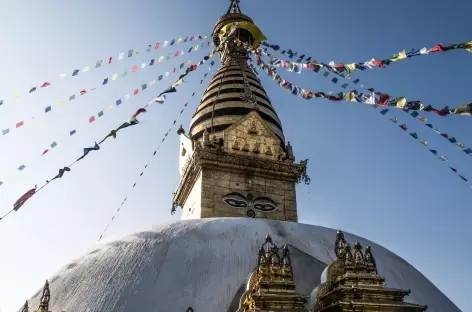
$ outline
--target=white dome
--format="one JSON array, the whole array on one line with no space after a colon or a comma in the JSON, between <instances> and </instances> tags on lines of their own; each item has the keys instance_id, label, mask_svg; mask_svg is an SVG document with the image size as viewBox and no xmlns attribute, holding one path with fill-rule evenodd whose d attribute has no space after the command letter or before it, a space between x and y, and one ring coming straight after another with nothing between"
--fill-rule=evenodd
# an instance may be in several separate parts
<instances>
[{"instance_id":1,"label":"white dome","mask_svg":"<svg viewBox=\"0 0 472 312\"><path fill-rule=\"evenodd\" d=\"M327 265L335 259L333 247L336 235L335 230L317 226L260 219L227 218L182 221L158 227L150 231L138 233L100 246L95 250L71 263L50 279L51 296L50 311L110 312L115 311L164 312L184 312L189 305L197 312L232 312L238 307L240 294L245 290L248 276L257 264L257 251L268 233L277 245L289 244L297 291L308 296L320 282L321 273ZM413 290L406 300L414 303L428 305L428 312L442 311L461 312L457 307L416 269L391 252L367 240L345 233L346 240L350 242L357 240L365 246L370 244L381 275L386 277L388 286ZM40 290L30 301L30 307L37 307L40 294Z\"/></svg>"}]
</instances>

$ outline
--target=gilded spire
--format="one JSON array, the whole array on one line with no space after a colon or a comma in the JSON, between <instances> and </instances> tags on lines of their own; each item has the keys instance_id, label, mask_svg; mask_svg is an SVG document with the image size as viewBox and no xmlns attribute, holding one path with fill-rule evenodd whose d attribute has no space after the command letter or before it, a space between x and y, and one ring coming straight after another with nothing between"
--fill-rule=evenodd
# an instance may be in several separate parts
<instances>
[{"instance_id":1,"label":"gilded spire","mask_svg":"<svg viewBox=\"0 0 472 312\"><path fill-rule=\"evenodd\" d=\"M409 295L409 291L402 289L391 288L385 285L385 279L378 274L373 256L369 245L363 252L362 246L359 242L355 241L352 251L350 245L346 242L343 231L338 231L336 235L335 248L337 259L326 268L326 277L323 283L316 288L316 300L311 312L332 311L361 311L424 312L428 307L406 302L403 297ZM354 298L351 294L355 294Z\"/></svg>"},{"instance_id":2,"label":"gilded spire","mask_svg":"<svg viewBox=\"0 0 472 312\"><path fill-rule=\"evenodd\" d=\"M26 300L24 305L21 311L22 312L29 312L29 310L28 301Z\"/></svg>"},{"instance_id":3,"label":"gilded spire","mask_svg":"<svg viewBox=\"0 0 472 312\"><path fill-rule=\"evenodd\" d=\"M49 311L50 292L48 279L46 282L43 288L43 292L41 297L38 309L38 311Z\"/></svg>"},{"instance_id":4,"label":"gilded spire","mask_svg":"<svg viewBox=\"0 0 472 312\"><path fill-rule=\"evenodd\" d=\"M239 4L240 0L230 0L230 5L228 9L227 14L233 13L237 13L242 14Z\"/></svg>"}]
</instances>

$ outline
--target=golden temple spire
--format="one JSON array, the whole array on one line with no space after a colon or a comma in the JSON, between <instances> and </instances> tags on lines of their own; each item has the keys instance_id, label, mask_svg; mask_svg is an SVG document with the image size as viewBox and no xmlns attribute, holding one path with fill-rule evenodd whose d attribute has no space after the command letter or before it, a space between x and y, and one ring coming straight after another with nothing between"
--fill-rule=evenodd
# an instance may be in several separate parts
<instances>
[{"instance_id":1,"label":"golden temple spire","mask_svg":"<svg viewBox=\"0 0 472 312\"><path fill-rule=\"evenodd\" d=\"M264 242L259 249L257 266L250 277L245 291L241 297L238 312L247 312L258 311L262 312L277 311L306 311L305 307L308 300L307 296L296 293L296 286L293 277L293 271L288 245L283 246L282 255L279 254L279 248L274 244L270 235L267 235ZM283 310L279 309L283 306Z\"/></svg>"},{"instance_id":2,"label":"golden temple spire","mask_svg":"<svg viewBox=\"0 0 472 312\"><path fill-rule=\"evenodd\" d=\"M29 310L28 301L26 300L24 305L21 311L22 312L29 312Z\"/></svg>"},{"instance_id":3,"label":"golden temple spire","mask_svg":"<svg viewBox=\"0 0 472 312\"><path fill-rule=\"evenodd\" d=\"M49 311L50 292L48 279L47 279L43 288L43 292L40 300L39 307L38 306L37 312L45 312Z\"/></svg>"},{"instance_id":4,"label":"golden temple spire","mask_svg":"<svg viewBox=\"0 0 472 312\"><path fill-rule=\"evenodd\" d=\"M410 294L409 290L390 288L385 285L385 279L378 274L374 258L369 245L364 252L361 245L357 240L352 248L345 240L343 231L338 231L336 235L335 246L335 251L337 259L328 266L325 270L325 277L322 284L316 288L316 300L311 312L324 312L361 311L418 312L425 311L428 307L416 304L404 302L404 297ZM352 298L352 293L357 294Z\"/></svg>"},{"instance_id":5,"label":"golden temple spire","mask_svg":"<svg viewBox=\"0 0 472 312\"><path fill-rule=\"evenodd\" d=\"M230 7L228 9L227 14L233 13L237 13L241 14L240 5L239 7L240 0L230 0Z\"/></svg>"}]
</instances>

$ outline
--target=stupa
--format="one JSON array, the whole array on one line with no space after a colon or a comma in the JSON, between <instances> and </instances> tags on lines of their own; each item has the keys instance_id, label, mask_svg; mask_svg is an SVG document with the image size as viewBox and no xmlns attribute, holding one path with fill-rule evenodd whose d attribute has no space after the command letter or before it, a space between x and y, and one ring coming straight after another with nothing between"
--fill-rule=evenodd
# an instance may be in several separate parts
<instances>
[{"instance_id":1,"label":"stupa","mask_svg":"<svg viewBox=\"0 0 472 312\"><path fill-rule=\"evenodd\" d=\"M181 182L174 194L172 212L181 211L181 221L157 227L151 230L106 243L67 265L49 279L49 283L27 302L38 311L67 312L110 312L121 311L144 312L188 312L351 311L424 311L428 305L428 312L461 312L458 308L425 277L401 258L384 248L363 238L331 229L298 223L296 195L296 183L308 182L307 161L297 162L292 146L286 141L280 120L257 76L248 64L247 46L256 46L265 37L251 18L241 12L239 0L232 0L226 14L219 18L215 26L213 40L216 46L222 45L220 52L221 66L206 90L192 119L188 135L182 126L178 132L181 142L179 153ZM347 241L357 241L353 254ZM369 246L365 251L360 246Z\"/></svg>"}]
</instances>

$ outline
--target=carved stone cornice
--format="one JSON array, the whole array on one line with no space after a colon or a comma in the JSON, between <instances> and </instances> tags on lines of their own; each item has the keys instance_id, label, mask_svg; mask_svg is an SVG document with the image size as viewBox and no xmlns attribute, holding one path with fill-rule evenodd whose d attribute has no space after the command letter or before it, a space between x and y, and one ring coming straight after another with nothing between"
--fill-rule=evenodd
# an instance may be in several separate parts
<instances>
[{"instance_id":1,"label":"carved stone cornice","mask_svg":"<svg viewBox=\"0 0 472 312\"><path fill-rule=\"evenodd\" d=\"M179 206L183 205L202 169L203 168L214 168L245 172L251 171L267 177L271 177L292 182L300 182L306 174L306 162L296 163L269 160L261 158L257 158L252 156L245 156L232 154L210 148L199 148L195 150L191 160L186 166L183 171L180 184L174 194L173 200Z\"/></svg>"}]
</instances>

